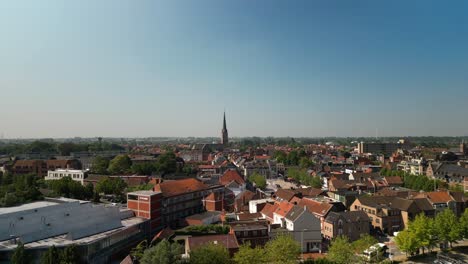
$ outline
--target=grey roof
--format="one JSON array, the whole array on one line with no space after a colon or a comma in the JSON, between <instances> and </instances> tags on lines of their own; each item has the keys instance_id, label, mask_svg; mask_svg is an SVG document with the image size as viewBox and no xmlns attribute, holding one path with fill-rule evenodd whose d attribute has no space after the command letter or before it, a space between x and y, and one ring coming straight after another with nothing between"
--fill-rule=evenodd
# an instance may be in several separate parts
<instances>
[{"instance_id":1,"label":"grey roof","mask_svg":"<svg viewBox=\"0 0 468 264\"><path fill-rule=\"evenodd\" d=\"M285 218L294 222L297 219L306 211L306 209L302 207L298 206L294 206L288 213L285 217Z\"/></svg>"},{"instance_id":2,"label":"grey roof","mask_svg":"<svg viewBox=\"0 0 468 264\"><path fill-rule=\"evenodd\" d=\"M346 221L350 223L366 221L370 221L370 220L367 214L363 211L348 211L346 212L330 212L326 218L325 221L331 223L338 221L338 219L342 217Z\"/></svg>"}]
</instances>

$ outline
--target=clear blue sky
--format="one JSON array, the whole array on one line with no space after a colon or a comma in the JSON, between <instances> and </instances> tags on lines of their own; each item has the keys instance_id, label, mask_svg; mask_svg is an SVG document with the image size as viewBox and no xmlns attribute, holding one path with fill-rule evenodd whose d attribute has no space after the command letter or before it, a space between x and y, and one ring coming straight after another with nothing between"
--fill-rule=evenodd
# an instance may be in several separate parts
<instances>
[{"instance_id":1,"label":"clear blue sky","mask_svg":"<svg viewBox=\"0 0 468 264\"><path fill-rule=\"evenodd\" d=\"M0 131L7 137L33 137L114 136L118 137L147 136L216 136L220 134L223 108L227 111L228 128L231 136L374 136L377 128L380 136L419 135L468 135L468 1L309 1L238 0L156 1L81 0L77 1L22 1L12 0L0 2Z\"/></svg>"}]
</instances>

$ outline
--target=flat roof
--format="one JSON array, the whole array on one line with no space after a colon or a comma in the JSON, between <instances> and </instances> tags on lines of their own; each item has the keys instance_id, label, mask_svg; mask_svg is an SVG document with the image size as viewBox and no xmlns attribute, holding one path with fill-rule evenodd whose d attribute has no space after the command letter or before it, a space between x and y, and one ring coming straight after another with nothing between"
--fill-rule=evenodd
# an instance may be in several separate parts
<instances>
[{"instance_id":1,"label":"flat roof","mask_svg":"<svg viewBox=\"0 0 468 264\"><path fill-rule=\"evenodd\" d=\"M59 204L59 203L51 201L36 201L38 202L34 202L21 205L13 207L8 207L0 208L0 215L29 210L37 209L55 205Z\"/></svg>"},{"instance_id":2,"label":"flat roof","mask_svg":"<svg viewBox=\"0 0 468 264\"><path fill-rule=\"evenodd\" d=\"M148 220L138 217L126 218L128 219L121 220L122 227L121 227L104 232L96 234L82 238L74 240L70 240L66 238L67 234L65 234L40 240L33 242L25 244L25 248L47 248L53 245L58 246L65 246L75 244L79 245L82 244L88 244L106 237L114 233L128 228L139 224ZM0 241L0 251L11 250L15 249L17 245L10 243L10 240Z\"/></svg>"},{"instance_id":3,"label":"flat roof","mask_svg":"<svg viewBox=\"0 0 468 264\"><path fill-rule=\"evenodd\" d=\"M157 192L149 190L140 190L142 191L137 191L126 193L128 194L141 195L145 195L149 196L161 193L162 192Z\"/></svg>"},{"instance_id":4,"label":"flat roof","mask_svg":"<svg viewBox=\"0 0 468 264\"><path fill-rule=\"evenodd\" d=\"M77 173L81 173L85 172L84 170L68 169L57 169L55 170L50 170L47 172L68 172Z\"/></svg>"}]
</instances>

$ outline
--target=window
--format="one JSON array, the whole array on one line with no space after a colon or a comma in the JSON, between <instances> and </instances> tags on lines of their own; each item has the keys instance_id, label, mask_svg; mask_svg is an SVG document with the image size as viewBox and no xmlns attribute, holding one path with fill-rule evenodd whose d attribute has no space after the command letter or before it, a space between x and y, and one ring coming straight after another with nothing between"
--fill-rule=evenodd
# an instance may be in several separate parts
<instances>
[{"instance_id":1,"label":"window","mask_svg":"<svg viewBox=\"0 0 468 264\"><path fill-rule=\"evenodd\" d=\"M129 194L127 199L130 200L138 200L138 196L136 195Z\"/></svg>"}]
</instances>

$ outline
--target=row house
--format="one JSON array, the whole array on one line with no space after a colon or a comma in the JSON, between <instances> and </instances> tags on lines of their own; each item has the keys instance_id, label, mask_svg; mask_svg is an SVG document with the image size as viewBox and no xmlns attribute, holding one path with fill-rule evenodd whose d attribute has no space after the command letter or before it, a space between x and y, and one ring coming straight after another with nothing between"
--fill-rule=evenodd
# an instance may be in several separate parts
<instances>
[{"instance_id":1,"label":"row house","mask_svg":"<svg viewBox=\"0 0 468 264\"><path fill-rule=\"evenodd\" d=\"M81 169L81 163L77 160L72 159L70 160L17 160L10 169L12 174L19 175L30 174L34 174L40 177L45 177L48 173L48 171L53 171L57 169Z\"/></svg>"},{"instance_id":2,"label":"row house","mask_svg":"<svg viewBox=\"0 0 468 264\"><path fill-rule=\"evenodd\" d=\"M407 227L409 221L414 219L416 215L423 213L429 217L434 217L434 210L427 199L404 199L399 197L381 196L362 196L357 198L351 206L351 211L364 211L368 216L374 229L382 232L391 234L394 232L399 231Z\"/></svg>"},{"instance_id":3,"label":"row house","mask_svg":"<svg viewBox=\"0 0 468 264\"><path fill-rule=\"evenodd\" d=\"M456 164L443 163L437 162L431 162L428 167L426 171L426 175L432 178L441 180L446 181L449 183L463 183L464 178L468 176L468 168L465 168Z\"/></svg>"},{"instance_id":4,"label":"row house","mask_svg":"<svg viewBox=\"0 0 468 264\"><path fill-rule=\"evenodd\" d=\"M456 216L461 216L467 207L468 203L468 199L464 195L462 192L453 192L444 190L444 191L427 192L423 193L419 193L414 197L421 198L426 198L434 209L436 214L448 208L453 211Z\"/></svg>"},{"instance_id":5,"label":"row house","mask_svg":"<svg viewBox=\"0 0 468 264\"><path fill-rule=\"evenodd\" d=\"M339 236L346 236L351 242L359 239L362 235L369 234L370 232L371 221L367 214L363 211L348 211L344 212L330 212L325 219L324 224L322 229L322 233L324 238L330 241Z\"/></svg>"}]
</instances>

